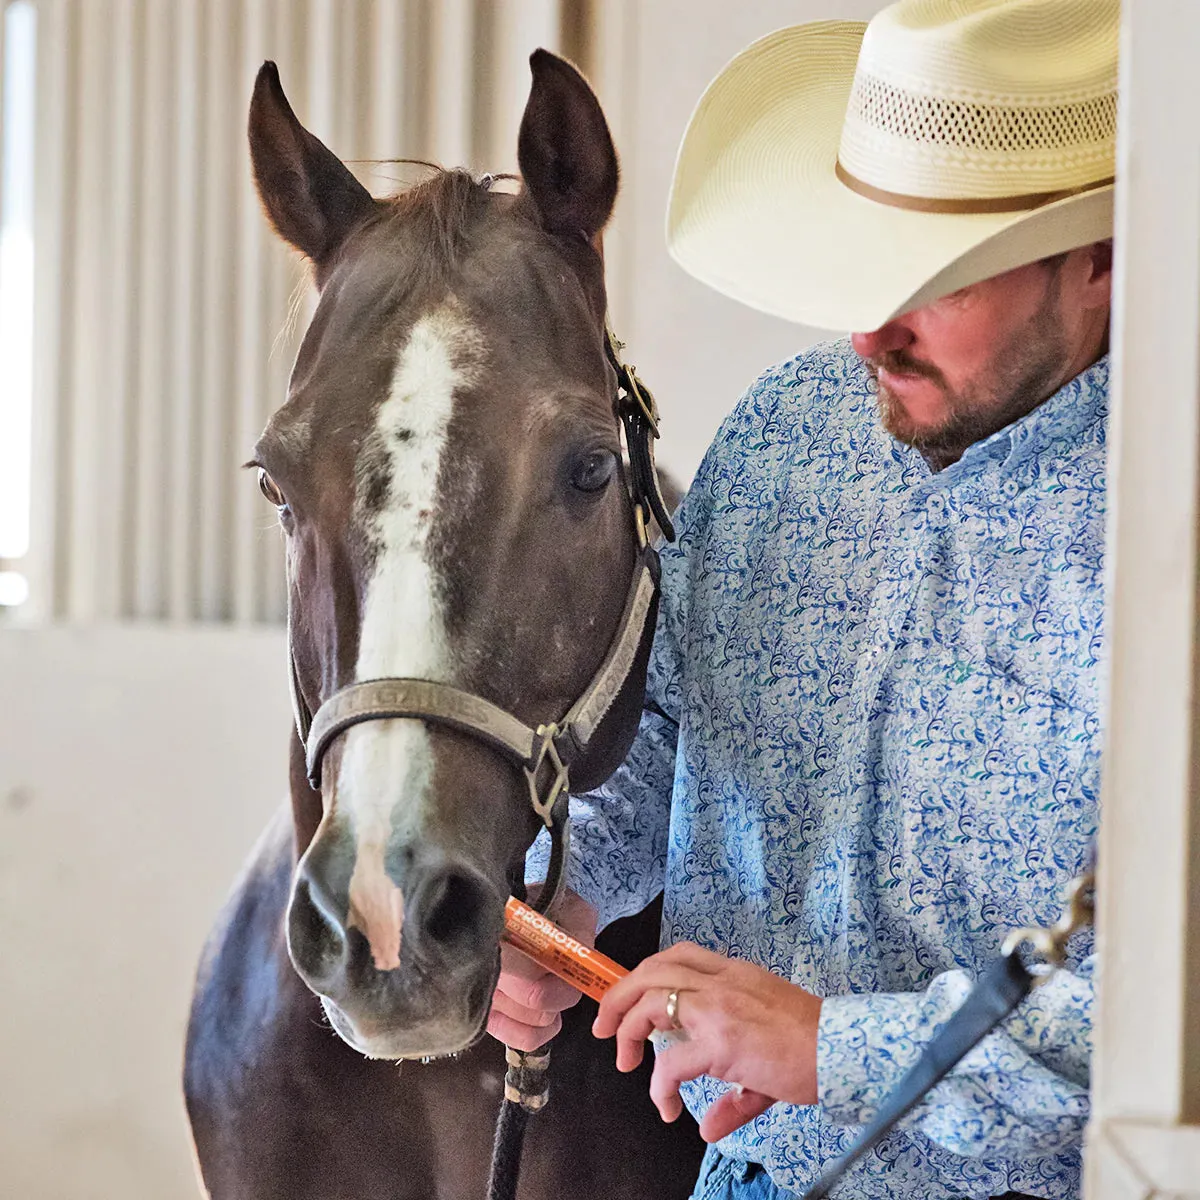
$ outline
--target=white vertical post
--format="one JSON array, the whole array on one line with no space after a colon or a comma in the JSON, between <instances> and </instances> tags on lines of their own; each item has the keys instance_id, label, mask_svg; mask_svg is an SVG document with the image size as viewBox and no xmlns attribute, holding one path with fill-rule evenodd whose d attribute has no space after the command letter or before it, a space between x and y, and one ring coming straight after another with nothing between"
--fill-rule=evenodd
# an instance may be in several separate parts
<instances>
[{"instance_id":1,"label":"white vertical post","mask_svg":"<svg viewBox=\"0 0 1200 1200\"><path fill-rule=\"evenodd\" d=\"M1200 1196L1200 846L1195 833L1200 814L1200 634L1200 556L1200 128L1180 115L1200 111L1200 77L1193 60L1200 41L1200 5L1175 2L1123 5L1116 241L1117 258L1110 469L1108 629L1111 667L1100 857L1099 926L1102 973L1097 1022L1087 1192L1093 1200L1165 1195Z\"/></svg>"}]
</instances>

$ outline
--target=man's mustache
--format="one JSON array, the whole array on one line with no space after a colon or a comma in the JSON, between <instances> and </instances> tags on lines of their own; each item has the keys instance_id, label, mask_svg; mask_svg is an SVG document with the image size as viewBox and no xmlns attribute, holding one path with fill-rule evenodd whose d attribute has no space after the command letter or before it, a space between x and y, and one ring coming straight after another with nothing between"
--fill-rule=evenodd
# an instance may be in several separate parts
<instances>
[{"instance_id":1,"label":"man's mustache","mask_svg":"<svg viewBox=\"0 0 1200 1200\"><path fill-rule=\"evenodd\" d=\"M881 368L892 374L924 377L936 383L944 385L944 377L939 369L932 364L923 362L912 357L902 349L873 356L863 360L869 374L876 381Z\"/></svg>"}]
</instances>

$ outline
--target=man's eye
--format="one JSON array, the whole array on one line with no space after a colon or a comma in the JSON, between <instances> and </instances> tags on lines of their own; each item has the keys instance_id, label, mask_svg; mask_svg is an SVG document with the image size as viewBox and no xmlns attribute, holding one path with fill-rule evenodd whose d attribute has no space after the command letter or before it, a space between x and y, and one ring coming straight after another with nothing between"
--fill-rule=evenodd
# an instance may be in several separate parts
<instances>
[{"instance_id":1,"label":"man's eye","mask_svg":"<svg viewBox=\"0 0 1200 1200\"><path fill-rule=\"evenodd\" d=\"M258 481L260 490L266 499L278 508L287 508L287 501L281 490L265 469L260 468L258 474Z\"/></svg>"},{"instance_id":2,"label":"man's eye","mask_svg":"<svg viewBox=\"0 0 1200 1200\"><path fill-rule=\"evenodd\" d=\"M609 451L600 451L585 456L576 463L571 474L571 485L579 491L591 493L601 491L610 481L616 468L616 456Z\"/></svg>"}]
</instances>

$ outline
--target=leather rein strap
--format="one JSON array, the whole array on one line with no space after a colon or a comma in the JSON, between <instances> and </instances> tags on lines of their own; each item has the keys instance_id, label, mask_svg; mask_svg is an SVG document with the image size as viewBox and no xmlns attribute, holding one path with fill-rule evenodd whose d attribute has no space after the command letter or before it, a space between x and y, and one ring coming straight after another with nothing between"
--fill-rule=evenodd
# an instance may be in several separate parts
<instances>
[{"instance_id":1,"label":"leather rein strap","mask_svg":"<svg viewBox=\"0 0 1200 1200\"><path fill-rule=\"evenodd\" d=\"M658 557L646 534L647 509L670 541L675 534L661 494L653 454L658 416L653 396L619 357L620 344L606 329L605 352L618 377L616 408L623 422L630 461L630 483L639 553L616 635L604 659L584 693L561 720L531 727L489 700L437 681L406 678L387 678L356 683L338 691L311 714L300 687L289 622L290 687L297 729L305 748L308 779L313 790L320 790L323 758L332 742L344 731L367 720L416 719L450 727L483 741L523 770L532 807L551 832L552 848L548 882L534 906L544 913L557 898L565 873L568 827L567 801L571 766L587 752L591 739L623 688L637 659L659 584Z\"/></svg>"}]
</instances>

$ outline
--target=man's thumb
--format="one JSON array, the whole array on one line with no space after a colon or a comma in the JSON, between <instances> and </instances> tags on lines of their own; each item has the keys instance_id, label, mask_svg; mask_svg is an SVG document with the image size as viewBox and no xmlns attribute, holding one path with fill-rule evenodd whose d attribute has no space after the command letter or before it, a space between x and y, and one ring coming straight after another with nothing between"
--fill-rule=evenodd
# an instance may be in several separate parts
<instances>
[{"instance_id":1,"label":"man's thumb","mask_svg":"<svg viewBox=\"0 0 1200 1200\"><path fill-rule=\"evenodd\" d=\"M699 1127L700 1134L708 1142L716 1142L749 1121L762 1114L774 1103L775 1099L750 1089L735 1088L720 1097L707 1111Z\"/></svg>"}]
</instances>

